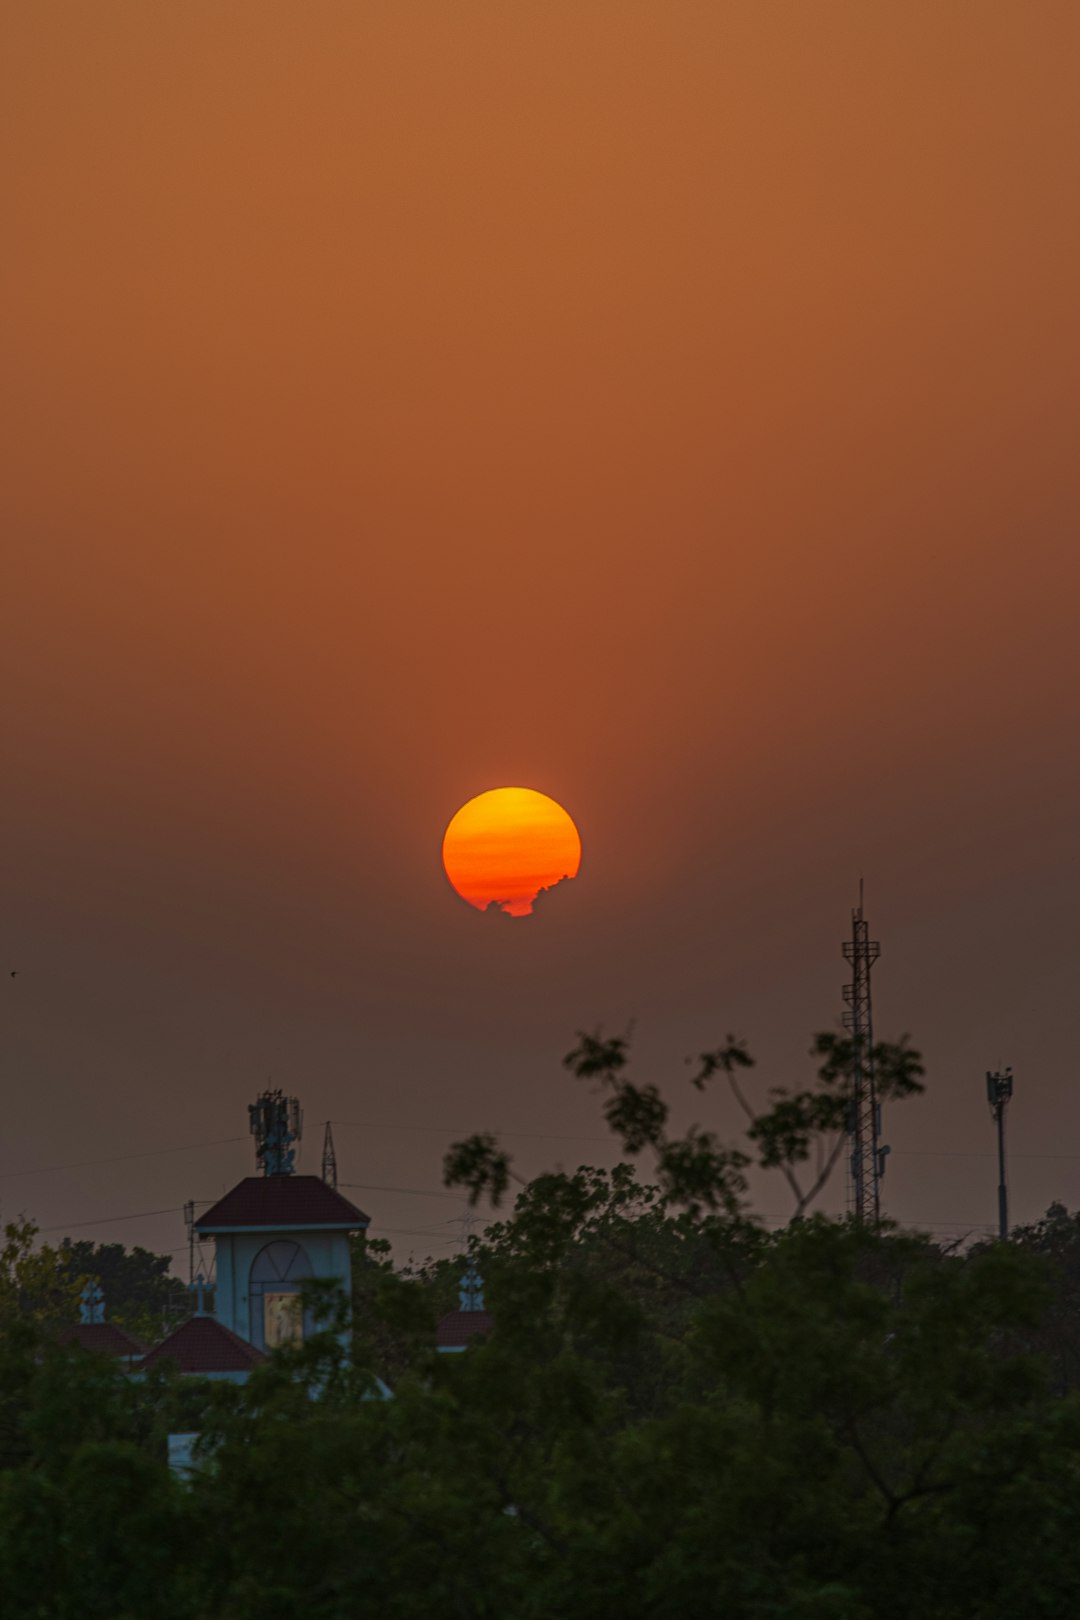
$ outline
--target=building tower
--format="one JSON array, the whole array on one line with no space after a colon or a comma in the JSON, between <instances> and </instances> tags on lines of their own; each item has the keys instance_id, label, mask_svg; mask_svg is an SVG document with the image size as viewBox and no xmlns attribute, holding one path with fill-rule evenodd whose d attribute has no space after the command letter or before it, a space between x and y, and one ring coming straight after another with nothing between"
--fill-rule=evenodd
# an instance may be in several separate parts
<instances>
[{"instance_id":1,"label":"building tower","mask_svg":"<svg viewBox=\"0 0 1080 1620\"><path fill-rule=\"evenodd\" d=\"M880 1219L880 1183L887 1148L880 1147L881 1118L874 1077L871 969L880 956L880 944L869 939L869 928L863 912L863 885L860 879L859 905L852 913L852 936L843 946L843 955L852 968L852 982L844 986L845 1013L843 1022L851 1037L851 1099L848 1128L850 1143L849 1178L849 1209L857 1221L875 1223Z\"/></svg>"},{"instance_id":2,"label":"building tower","mask_svg":"<svg viewBox=\"0 0 1080 1620\"><path fill-rule=\"evenodd\" d=\"M301 1307L304 1286L310 1279L336 1284L347 1302L351 1294L350 1234L366 1230L370 1219L320 1176L295 1174L293 1144L301 1134L302 1118L298 1102L279 1091L264 1091L248 1109L260 1175L247 1177L194 1220L196 1239L213 1239L215 1250L215 1319L218 1324L261 1353L307 1336L317 1325Z\"/></svg>"}]
</instances>

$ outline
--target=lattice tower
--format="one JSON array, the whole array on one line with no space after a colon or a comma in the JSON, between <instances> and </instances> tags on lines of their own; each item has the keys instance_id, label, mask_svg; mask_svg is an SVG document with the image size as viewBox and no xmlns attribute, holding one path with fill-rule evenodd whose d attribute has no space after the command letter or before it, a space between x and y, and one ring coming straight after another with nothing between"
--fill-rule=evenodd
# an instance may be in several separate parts
<instances>
[{"instance_id":1,"label":"lattice tower","mask_svg":"<svg viewBox=\"0 0 1080 1620\"><path fill-rule=\"evenodd\" d=\"M331 1122L327 1121L325 1127L322 1160L322 1178L325 1183L336 1189L338 1184L338 1173L336 1155L332 1133Z\"/></svg>"},{"instance_id":2,"label":"lattice tower","mask_svg":"<svg viewBox=\"0 0 1080 1620\"><path fill-rule=\"evenodd\" d=\"M880 943L870 940L868 924L863 914L862 886L860 882L860 904L852 913L852 938L843 944L843 954L852 968L853 980L843 988L847 1011L843 1021L851 1037L851 1104L849 1118L850 1157L849 1164L849 1210L859 1222L876 1223L880 1218L880 1184L882 1161L880 1142L881 1121L874 1076L871 971L880 954Z\"/></svg>"}]
</instances>

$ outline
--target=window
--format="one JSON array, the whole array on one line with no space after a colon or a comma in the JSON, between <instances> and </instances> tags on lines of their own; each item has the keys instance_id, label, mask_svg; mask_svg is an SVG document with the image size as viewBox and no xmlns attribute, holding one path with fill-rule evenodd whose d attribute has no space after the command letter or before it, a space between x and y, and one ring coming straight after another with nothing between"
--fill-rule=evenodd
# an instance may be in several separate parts
<instances>
[{"instance_id":1,"label":"window","mask_svg":"<svg viewBox=\"0 0 1080 1620\"><path fill-rule=\"evenodd\" d=\"M251 1309L251 1342L260 1348L270 1349L302 1339L308 1326L300 1307L300 1284L312 1275L312 1267L305 1251L297 1242L278 1240L268 1244L256 1255L251 1268L249 1290Z\"/></svg>"}]
</instances>

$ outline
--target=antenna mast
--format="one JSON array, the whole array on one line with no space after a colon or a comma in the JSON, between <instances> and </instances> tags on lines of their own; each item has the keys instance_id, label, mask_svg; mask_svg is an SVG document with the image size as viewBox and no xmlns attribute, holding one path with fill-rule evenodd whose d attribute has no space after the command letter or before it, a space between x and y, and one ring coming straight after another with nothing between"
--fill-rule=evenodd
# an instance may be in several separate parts
<instances>
[{"instance_id":1,"label":"antenna mast","mask_svg":"<svg viewBox=\"0 0 1080 1620\"><path fill-rule=\"evenodd\" d=\"M868 924L863 913L863 884L860 878L859 905L852 913L852 938L843 944L843 955L852 968L853 980L843 988L847 1011L843 1022L851 1037L851 1103L848 1132L850 1140L849 1208L857 1221L875 1223L880 1219L880 1182L888 1149L879 1145L881 1121L874 1074L871 969L880 956L880 943L870 940Z\"/></svg>"},{"instance_id":2,"label":"antenna mast","mask_svg":"<svg viewBox=\"0 0 1080 1620\"><path fill-rule=\"evenodd\" d=\"M336 1191L338 1183L338 1176L336 1155L333 1140L331 1123L328 1119L325 1126L322 1160L322 1180Z\"/></svg>"},{"instance_id":3,"label":"antenna mast","mask_svg":"<svg viewBox=\"0 0 1080 1620\"><path fill-rule=\"evenodd\" d=\"M998 1198L999 1214L999 1236L1002 1243L1008 1240L1008 1206L1005 1143L1005 1113L1006 1107L1013 1094L1013 1078L1011 1065L1002 1071L986 1073L987 1097L997 1130L999 1174Z\"/></svg>"},{"instance_id":4,"label":"antenna mast","mask_svg":"<svg viewBox=\"0 0 1080 1620\"><path fill-rule=\"evenodd\" d=\"M292 1144L302 1136L302 1115L297 1098L285 1097L282 1090L268 1090L259 1095L255 1103L249 1106L250 1131L256 1139L256 1159L263 1174L267 1176L293 1174L295 1153Z\"/></svg>"}]
</instances>

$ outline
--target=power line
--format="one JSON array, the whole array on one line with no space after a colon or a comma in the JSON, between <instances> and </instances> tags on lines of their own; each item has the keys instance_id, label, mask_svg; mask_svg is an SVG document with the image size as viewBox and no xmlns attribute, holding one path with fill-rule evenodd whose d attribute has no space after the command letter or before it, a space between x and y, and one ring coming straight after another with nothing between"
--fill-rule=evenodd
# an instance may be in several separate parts
<instances>
[{"instance_id":1,"label":"power line","mask_svg":"<svg viewBox=\"0 0 1080 1620\"><path fill-rule=\"evenodd\" d=\"M182 1213L182 1207L174 1207L156 1210L135 1212L127 1214L75 1222L67 1222L39 1229L42 1234L124 1222L139 1219L145 1219L166 1214ZM426 1229L401 1229L380 1227L378 1232L396 1235L415 1235L436 1238L444 1238L443 1232ZM154 1252L173 1253L187 1252L186 1245L181 1248ZM455 1240L444 1240L450 1242Z\"/></svg>"},{"instance_id":2,"label":"power line","mask_svg":"<svg viewBox=\"0 0 1080 1620\"><path fill-rule=\"evenodd\" d=\"M454 1135L466 1127L426 1126L411 1123L379 1122L351 1122L336 1120L332 1123L344 1129L412 1131L427 1134ZM494 1126L488 1128L494 1134L512 1139L544 1140L606 1144L611 1145L612 1138L606 1137L507 1130ZM910 1149L894 1148L890 1151L894 1155L994 1158L994 1153L978 1150ZM1010 1156L1016 1159L1038 1159L1072 1161L1080 1161L1080 1153L1017 1152ZM406 1190L406 1189L379 1189L373 1190Z\"/></svg>"},{"instance_id":3,"label":"power line","mask_svg":"<svg viewBox=\"0 0 1080 1620\"><path fill-rule=\"evenodd\" d=\"M404 1229L380 1228L377 1236L382 1233L394 1235L412 1235L423 1236L435 1239L448 1246L457 1242L457 1238L446 1238L445 1233L421 1229Z\"/></svg>"},{"instance_id":4,"label":"power line","mask_svg":"<svg viewBox=\"0 0 1080 1620\"><path fill-rule=\"evenodd\" d=\"M243 1142L247 1137L233 1137L190 1143L84 1161L77 1161L3 1173L10 1178L75 1170L81 1168L121 1163L179 1152L196 1151ZM55 1224L41 1229L43 1234L84 1229L106 1224L115 1224L180 1212L176 1207ZM449 1190L380 1184L342 1183L353 1190L408 1196L436 1197L456 1202L461 1195ZM367 1130L384 1129L446 1134L450 1128L386 1122L379 1124L337 1121L344 1128ZM930 1232L951 1229L976 1233L993 1229L983 1222L943 1222L915 1220L905 1224ZM993 1158L993 1154L978 1150L916 1149L895 1149L900 1156ZM566 1136L548 1132L500 1132L500 1134L541 1140L610 1142L610 1138ZM1014 1156L1017 1160L1080 1162L1080 1153L1019 1153ZM390 1235L428 1236L436 1239L440 1234L423 1229L380 1228L378 1232ZM788 1218L766 1213L763 1218L770 1223ZM201 1205L213 1200L197 1200Z\"/></svg>"},{"instance_id":5,"label":"power line","mask_svg":"<svg viewBox=\"0 0 1080 1620\"><path fill-rule=\"evenodd\" d=\"M412 1131L428 1134L453 1135L476 1127L426 1126L411 1123L373 1122L349 1122L338 1120L331 1122L341 1128L365 1130L389 1130ZM607 1137L507 1130L497 1127L487 1127L490 1131L511 1139L527 1139L611 1144L612 1139Z\"/></svg>"},{"instance_id":6,"label":"power line","mask_svg":"<svg viewBox=\"0 0 1080 1620\"><path fill-rule=\"evenodd\" d=\"M0 1177L7 1179L117 1163L180 1152L199 1150L245 1141L245 1137L237 1136L208 1142L192 1143L86 1161L80 1161L21 1170L0 1171Z\"/></svg>"},{"instance_id":7,"label":"power line","mask_svg":"<svg viewBox=\"0 0 1080 1620\"><path fill-rule=\"evenodd\" d=\"M970 1157L996 1159L996 1152L981 1150L931 1150L893 1149L894 1153L904 1156L927 1156ZM1080 1160L1080 1154L1058 1153L1010 1153L1010 1159L1041 1160L1054 1160L1073 1161Z\"/></svg>"},{"instance_id":8,"label":"power line","mask_svg":"<svg viewBox=\"0 0 1080 1620\"><path fill-rule=\"evenodd\" d=\"M95 1159L0 1172L0 1179L6 1180L128 1162L176 1153L201 1150L246 1141L245 1137L235 1136ZM996 1155L984 1150L961 1150L894 1148L893 1155L903 1157L934 1157L992 1159ZM341 1183L353 1190L382 1192L412 1196L455 1198L456 1194L440 1190L357 1183ZM446 1134L449 1128L387 1123L376 1125L337 1121L343 1128L415 1131ZM1080 1153L1016 1152L1012 1156L1015 1161L1080 1163ZM499 1132L505 1136L544 1140L607 1142L609 1138L560 1136L553 1133ZM91 1220L73 1224L83 1226L97 1224ZM109 1217L110 1222L130 1217ZM49 1227L42 1231L56 1231L60 1227Z\"/></svg>"},{"instance_id":9,"label":"power line","mask_svg":"<svg viewBox=\"0 0 1080 1620\"><path fill-rule=\"evenodd\" d=\"M405 1194L421 1196L447 1198L457 1201L464 1195L442 1190L436 1190L354 1183L340 1183L340 1186L352 1190L370 1191Z\"/></svg>"},{"instance_id":10,"label":"power line","mask_svg":"<svg viewBox=\"0 0 1080 1620\"><path fill-rule=\"evenodd\" d=\"M67 1222L39 1229L43 1233L74 1230L75 1229L153 1217L169 1213L182 1213L182 1206L174 1206L169 1208L94 1219L75 1222Z\"/></svg>"},{"instance_id":11,"label":"power line","mask_svg":"<svg viewBox=\"0 0 1080 1620\"><path fill-rule=\"evenodd\" d=\"M44 1233L73 1230L183 1212L178 1207L150 1210L84 1221L64 1223L40 1229ZM993 1232L993 1226L985 1222L936 1220L921 1222L917 1220L904 1224L914 1230L932 1234L959 1232L975 1234ZM421 1236L436 1240L443 1246L453 1246L457 1238L446 1238L444 1232L428 1229L378 1227L370 1236ZM785 1224L790 1220L790 1216L767 1212L760 1217L770 1224ZM173 1249L153 1251L159 1253L175 1254L187 1252L187 1245Z\"/></svg>"}]
</instances>

